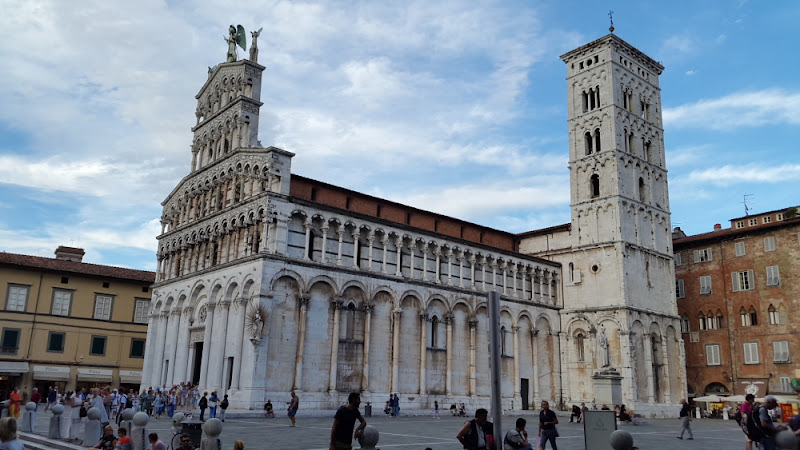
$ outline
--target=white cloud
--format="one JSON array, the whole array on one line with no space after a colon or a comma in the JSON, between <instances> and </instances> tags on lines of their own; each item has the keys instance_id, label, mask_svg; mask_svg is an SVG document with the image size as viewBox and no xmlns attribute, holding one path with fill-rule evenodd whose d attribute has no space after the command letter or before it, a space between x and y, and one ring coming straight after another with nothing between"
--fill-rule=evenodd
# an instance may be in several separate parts
<instances>
[{"instance_id":1,"label":"white cloud","mask_svg":"<svg viewBox=\"0 0 800 450\"><path fill-rule=\"evenodd\" d=\"M683 127L706 128L717 130L730 130L742 127L755 127L770 124L800 124L800 92L793 92L782 89L769 89L759 91L734 93L717 99L704 99L692 104L688 104L664 109L663 118L666 127Z\"/></svg>"},{"instance_id":2,"label":"white cloud","mask_svg":"<svg viewBox=\"0 0 800 450\"><path fill-rule=\"evenodd\" d=\"M755 164L750 164L746 165L729 165L690 172L687 177L687 181L698 184L711 184L724 187L734 184L750 183L773 184L782 183L788 180L795 180L800 178L800 164L786 164L778 166L766 166Z\"/></svg>"},{"instance_id":3,"label":"white cloud","mask_svg":"<svg viewBox=\"0 0 800 450\"><path fill-rule=\"evenodd\" d=\"M696 72L695 70L689 70L684 73L688 76L691 76L697 73Z\"/></svg>"}]
</instances>

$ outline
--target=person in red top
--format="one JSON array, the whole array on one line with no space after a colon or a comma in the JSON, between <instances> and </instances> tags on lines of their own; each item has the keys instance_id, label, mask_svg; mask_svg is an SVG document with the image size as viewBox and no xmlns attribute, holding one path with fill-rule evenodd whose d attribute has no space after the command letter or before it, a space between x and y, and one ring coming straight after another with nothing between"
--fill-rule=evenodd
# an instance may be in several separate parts
<instances>
[{"instance_id":1,"label":"person in red top","mask_svg":"<svg viewBox=\"0 0 800 450\"><path fill-rule=\"evenodd\" d=\"M21 394L19 392L19 388L15 386L12 392L9 397L10 398L9 415L15 418L15 419L19 419L20 415Z\"/></svg>"},{"instance_id":2,"label":"person in red top","mask_svg":"<svg viewBox=\"0 0 800 450\"><path fill-rule=\"evenodd\" d=\"M38 412L38 408L39 404L42 400L42 396L40 392L39 394L38 388L34 387L32 390L31 401L35 403L36 405L35 412Z\"/></svg>"}]
</instances>

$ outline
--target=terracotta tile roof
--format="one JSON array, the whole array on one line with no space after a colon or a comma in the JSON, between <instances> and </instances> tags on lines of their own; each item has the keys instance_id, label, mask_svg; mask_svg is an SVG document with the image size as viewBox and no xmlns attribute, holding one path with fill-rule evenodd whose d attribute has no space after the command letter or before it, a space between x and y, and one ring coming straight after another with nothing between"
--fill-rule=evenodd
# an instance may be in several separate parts
<instances>
[{"instance_id":1,"label":"terracotta tile roof","mask_svg":"<svg viewBox=\"0 0 800 450\"><path fill-rule=\"evenodd\" d=\"M751 234L774 229L800 224L800 217L793 219L786 219L782 221L778 221L751 227L739 228L741 229L730 228L679 238L672 241L674 247L682 247L687 246L692 243L698 242L720 240L737 236Z\"/></svg>"},{"instance_id":2,"label":"terracotta tile roof","mask_svg":"<svg viewBox=\"0 0 800 450\"><path fill-rule=\"evenodd\" d=\"M155 279L155 273L153 272L110 266L63 260L52 258L34 256L2 252L0 252L0 265L11 266L41 270L51 272L56 272L71 273L91 276L143 282L148 283L154 283Z\"/></svg>"},{"instance_id":3,"label":"terracotta tile roof","mask_svg":"<svg viewBox=\"0 0 800 450\"><path fill-rule=\"evenodd\" d=\"M571 223L566 223L539 229L524 232L517 234L517 238L524 238L539 235L548 234L553 232L566 231L571 231Z\"/></svg>"}]
</instances>

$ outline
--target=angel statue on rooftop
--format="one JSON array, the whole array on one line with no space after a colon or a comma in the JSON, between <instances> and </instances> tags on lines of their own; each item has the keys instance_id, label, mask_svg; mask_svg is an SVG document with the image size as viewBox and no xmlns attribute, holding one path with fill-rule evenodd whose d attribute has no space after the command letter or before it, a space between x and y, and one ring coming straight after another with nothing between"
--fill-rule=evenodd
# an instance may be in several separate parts
<instances>
[{"instance_id":1,"label":"angel statue on rooftop","mask_svg":"<svg viewBox=\"0 0 800 450\"><path fill-rule=\"evenodd\" d=\"M228 46L227 57L226 62L235 62L237 59L236 45L240 47L244 50L246 50L246 33L244 28L241 24L236 27L229 25L229 36L224 38Z\"/></svg>"},{"instance_id":2,"label":"angel statue on rooftop","mask_svg":"<svg viewBox=\"0 0 800 450\"><path fill-rule=\"evenodd\" d=\"M250 58L249 58L252 62L257 63L258 61L258 52L257 41L260 34L263 29L263 27L256 31L251 32L252 40L250 51Z\"/></svg>"}]
</instances>

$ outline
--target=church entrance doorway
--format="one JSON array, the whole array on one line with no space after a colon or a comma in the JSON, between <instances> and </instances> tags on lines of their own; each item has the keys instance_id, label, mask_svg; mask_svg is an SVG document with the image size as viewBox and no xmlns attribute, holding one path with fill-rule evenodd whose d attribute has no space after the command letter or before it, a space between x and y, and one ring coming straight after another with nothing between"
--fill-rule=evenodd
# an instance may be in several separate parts
<instances>
[{"instance_id":1,"label":"church entrance doorway","mask_svg":"<svg viewBox=\"0 0 800 450\"><path fill-rule=\"evenodd\" d=\"M529 380L526 378L521 378L520 389L521 398L522 404L522 410L529 410Z\"/></svg>"},{"instance_id":2,"label":"church entrance doorway","mask_svg":"<svg viewBox=\"0 0 800 450\"><path fill-rule=\"evenodd\" d=\"M195 355L193 368L192 373L192 384L195 385L199 384L202 364L203 346L203 341L194 343L195 349Z\"/></svg>"}]
</instances>

